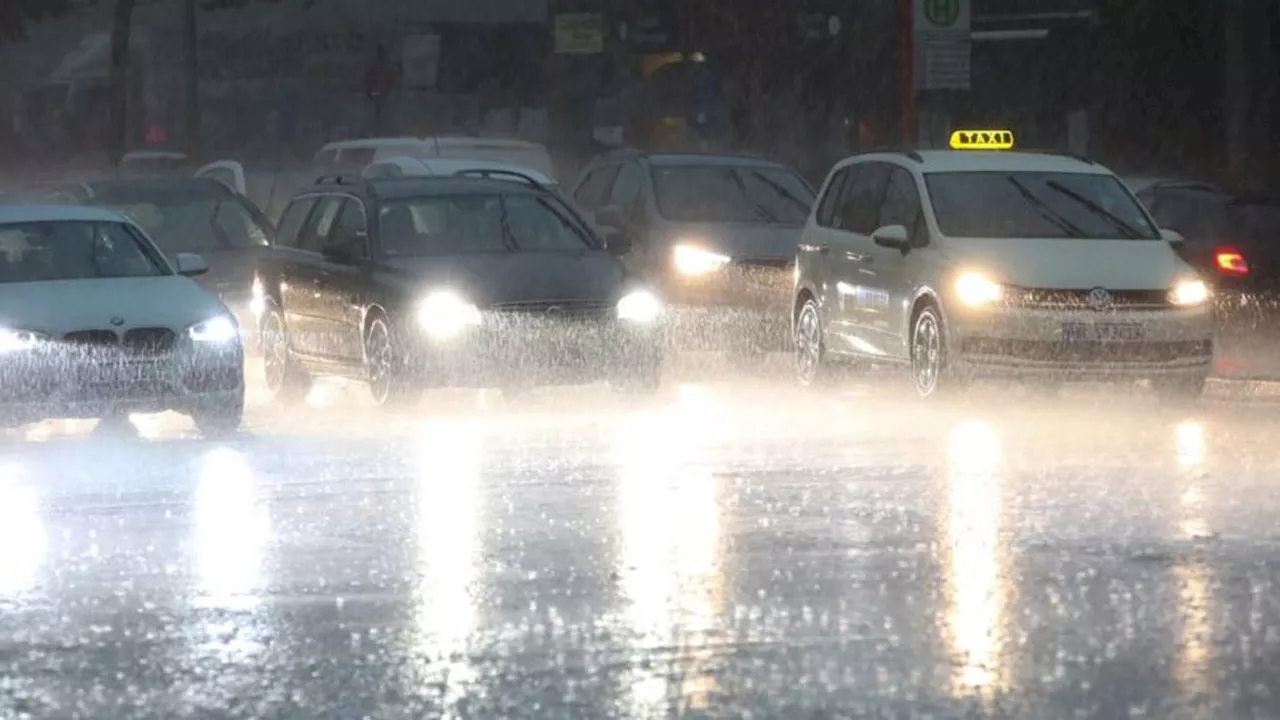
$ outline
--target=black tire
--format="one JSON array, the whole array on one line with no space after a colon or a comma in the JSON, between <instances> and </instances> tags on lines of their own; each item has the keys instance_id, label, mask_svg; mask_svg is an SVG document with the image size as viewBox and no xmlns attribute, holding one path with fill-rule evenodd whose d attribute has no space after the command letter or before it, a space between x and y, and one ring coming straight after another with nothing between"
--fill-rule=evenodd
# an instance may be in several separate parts
<instances>
[{"instance_id":1,"label":"black tire","mask_svg":"<svg viewBox=\"0 0 1280 720\"><path fill-rule=\"evenodd\" d=\"M1168 401L1179 401L1184 402L1198 400L1203 394L1208 377L1202 376L1162 378L1156 378L1151 381L1152 388L1159 398Z\"/></svg>"},{"instance_id":2,"label":"black tire","mask_svg":"<svg viewBox=\"0 0 1280 720\"><path fill-rule=\"evenodd\" d=\"M233 399L203 404L192 409L190 415L193 421L204 437L209 438L217 438L235 434L242 425L244 413L244 394L240 391Z\"/></svg>"},{"instance_id":3,"label":"black tire","mask_svg":"<svg viewBox=\"0 0 1280 720\"><path fill-rule=\"evenodd\" d=\"M816 300L810 297L806 299L796 316L793 334L793 360L797 379L803 387L818 387L830 384L837 376L836 370L827 358L825 344L825 335L821 321L821 315Z\"/></svg>"},{"instance_id":4,"label":"black tire","mask_svg":"<svg viewBox=\"0 0 1280 720\"><path fill-rule=\"evenodd\" d=\"M422 389L405 376L404 357L389 320L384 315L378 315L371 320L365 334L364 342L366 374L371 399L380 407L391 409L412 407L420 400Z\"/></svg>"},{"instance_id":5,"label":"black tire","mask_svg":"<svg viewBox=\"0 0 1280 720\"><path fill-rule=\"evenodd\" d=\"M933 304L922 306L912 320L910 342L911 376L913 389L920 398L929 399L961 392L967 388L967 381L948 362L945 331L940 312Z\"/></svg>"},{"instance_id":6,"label":"black tire","mask_svg":"<svg viewBox=\"0 0 1280 720\"><path fill-rule=\"evenodd\" d=\"M273 400L285 404L295 404L305 399L311 388L311 378L293 359L283 318L278 309L271 308L264 314L261 325L260 340L265 385Z\"/></svg>"}]
</instances>

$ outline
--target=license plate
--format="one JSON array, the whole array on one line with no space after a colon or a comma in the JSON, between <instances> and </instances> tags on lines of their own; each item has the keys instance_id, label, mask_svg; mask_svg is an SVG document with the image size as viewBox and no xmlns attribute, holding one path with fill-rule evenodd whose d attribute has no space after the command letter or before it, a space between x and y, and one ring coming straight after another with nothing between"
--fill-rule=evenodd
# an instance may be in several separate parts
<instances>
[{"instance_id":1,"label":"license plate","mask_svg":"<svg viewBox=\"0 0 1280 720\"><path fill-rule=\"evenodd\" d=\"M86 383L95 385L140 383L156 380L160 375L159 369L156 365L144 363L133 363L122 365L109 365L89 368L82 377Z\"/></svg>"},{"instance_id":2,"label":"license plate","mask_svg":"<svg viewBox=\"0 0 1280 720\"><path fill-rule=\"evenodd\" d=\"M1062 323L1062 337L1064 341L1079 342L1129 342L1142 340L1144 335L1142 325L1135 323Z\"/></svg>"}]
</instances>

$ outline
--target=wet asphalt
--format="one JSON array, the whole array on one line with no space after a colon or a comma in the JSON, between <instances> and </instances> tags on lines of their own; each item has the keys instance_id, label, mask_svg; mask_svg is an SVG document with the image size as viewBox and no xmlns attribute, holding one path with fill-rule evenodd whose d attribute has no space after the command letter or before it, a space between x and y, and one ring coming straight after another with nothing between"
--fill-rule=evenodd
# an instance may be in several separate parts
<instances>
[{"instance_id":1,"label":"wet asphalt","mask_svg":"<svg viewBox=\"0 0 1280 720\"><path fill-rule=\"evenodd\" d=\"M1165 405L1139 394L1087 389L1048 399L998 387L961 401L932 405L855 383L836 394L801 393L787 383L709 373L642 400L592 388L541 391L515 401L467 392L435 393L414 411L388 417L359 403L358 388L337 388L304 411L254 407L245 433L221 443L199 439L181 417L138 418L138 437L98 436L88 424L49 423L6 438L0 455L0 718L569 718L742 717L1266 718L1280 716L1280 404L1221 392L1196 405Z\"/></svg>"}]
</instances>

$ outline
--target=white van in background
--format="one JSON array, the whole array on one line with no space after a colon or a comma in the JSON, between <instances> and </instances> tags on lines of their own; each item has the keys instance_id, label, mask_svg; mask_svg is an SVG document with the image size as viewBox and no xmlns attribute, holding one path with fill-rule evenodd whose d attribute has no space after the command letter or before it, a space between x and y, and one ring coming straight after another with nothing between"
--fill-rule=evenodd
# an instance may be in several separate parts
<instances>
[{"instance_id":1,"label":"white van in background","mask_svg":"<svg viewBox=\"0 0 1280 720\"><path fill-rule=\"evenodd\" d=\"M434 158L462 158L472 160L486 160L536 170L550 178L555 178L554 164L545 146L517 139L461 136L437 136L425 138L404 137L398 138L370 138L332 142L321 148L313 159L317 169L365 167L376 161L398 156Z\"/></svg>"},{"instance_id":2,"label":"white van in background","mask_svg":"<svg viewBox=\"0 0 1280 720\"><path fill-rule=\"evenodd\" d=\"M493 177L527 178L545 188L556 189L558 185L555 179L536 169L508 163L462 158L446 158L398 156L375 161L362 170L361 176L368 178L443 176L471 175Z\"/></svg>"}]
</instances>

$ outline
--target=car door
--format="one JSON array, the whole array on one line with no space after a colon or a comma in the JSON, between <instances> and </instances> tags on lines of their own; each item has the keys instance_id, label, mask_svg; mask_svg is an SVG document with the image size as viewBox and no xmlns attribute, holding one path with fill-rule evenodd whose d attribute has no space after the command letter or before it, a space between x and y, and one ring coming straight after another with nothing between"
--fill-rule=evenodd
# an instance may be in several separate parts
<instances>
[{"instance_id":1,"label":"car door","mask_svg":"<svg viewBox=\"0 0 1280 720\"><path fill-rule=\"evenodd\" d=\"M573 202L583 211L591 213L606 203L607 198L620 169L619 165L609 164L596 167L587 171L573 191Z\"/></svg>"},{"instance_id":2,"label":"car door","mask_svg":"<svg viewBox=\"0 0 1280 720\"><path fill-rule=\"evenodd\" d=\"M341 195L327 194L320 196L298 235L297 247L293 249L294 256L288 264L283 277L282 292L286 324L289 328L294 350L314 356L333 356L334 341L327 336L331 330L327 302L322 291L322 278L327 266L319 251L336 221L345 198Z\"/></svg>"},{"instance_id":3,"label":"car door","mask_svg":"<svg viewBox=\"0 0 1280 720\"><path fill-rule=\"evenodd\" d=\"M878 301L858 305L859 318L854 322L865 331L869 339L887 355L902 358L907 356L906 326L908 310L916 284L914 276L921 259L916 249L923 247L927 241L919 189L912 174L901 166L891 165L875 228L899 224L906 228L911 249L904 253L901 249L880 246L872 240L866 249L859 270L862 285L871 289L871 296Z\"/></svg>"},{"instance_id":4,"label":"car door","mask_svg":"<svg viewBox=\"0 0 1280 720\"><path fill-rule=\"evenodd\" d=\"M890 349L885 347L885 335L873 329L882 322L890 301L887 291L877 285L875 270L875 246L870 236L878 226L880 207L888 182L891 167L881 162L856 163L856 171L845 185L833 218L834 231L830 236L829 262L830 278L834 292L834 302L830 314L831 328L846 344L845 349L851 352L880 356L891 355Z\"/></svg>"},{"instance_id":5,"label":"car door","mask_svg":"<svg viewBox=\"0 0 1280 720\"><path fill-rule=\"evenodd\" d=\"M247 182L243 166L239 162L232 160L223 160L206 165L200 168L194 173L194 177L201 178L209 178L219 181L233 191L242 196L247 196Z\"/></svg>"},{"instance_id":6,"label":"car door","mask_svg":"<svg viewBox=\"0 0 1280 720\"><path fill-rule=\"evenodd\" d=\"M840 168L834 171L824 185L812 219L807 226L802 240L797 249L797 265L800 278L812 288L822 309L824 326L830 327L832 319L827 312L834 306L836 299L830 266L832 257L831 252L832 235L837 232L834 227L834 218L845 186L856 170L855 165ZM841 353L846 349L842 346L830 349Z\"/></svg>"},{"instance_id":7,"label":"car door","mask_svg":"<svg viewBox=\"0 0 1280 720\"><path fill-rule=\"evenodd\" d=\"M320 270L316 282L319 293L316 321L323 339L321 354L353 364L363 359L363 339L361 335L361 324L368 293L370 251L368 242L367 213L362 201L352 195L343 200L335 221L329 228L327 235L320 238L321 257L319 261Z\"/></svg>"}]
</instances>

